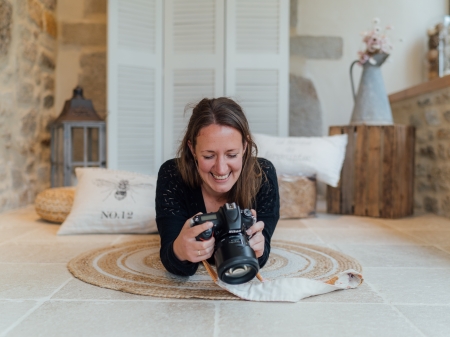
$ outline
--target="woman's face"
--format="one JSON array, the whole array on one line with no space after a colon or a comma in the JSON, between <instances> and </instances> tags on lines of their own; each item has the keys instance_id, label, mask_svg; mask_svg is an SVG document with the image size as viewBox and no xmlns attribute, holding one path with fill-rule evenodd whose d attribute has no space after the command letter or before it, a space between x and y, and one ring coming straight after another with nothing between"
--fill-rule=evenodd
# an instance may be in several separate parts
<instances>
[{"instance_id":1,"label":"woman's face","mask_svg":"<svg viewBox=\"0 0 450 337\"><path fill-rule=\"evenodd\" d=\"M203 182L202 186L205 192L215 197L220 197L231 189L239 177L242 169L243 155L246 149L242 142L242 137L239 131L231 127L213 124L201 129L197 137L195 150L189 143L191 150L198 161L198 170Z\"/></svg>"}]
</instances>

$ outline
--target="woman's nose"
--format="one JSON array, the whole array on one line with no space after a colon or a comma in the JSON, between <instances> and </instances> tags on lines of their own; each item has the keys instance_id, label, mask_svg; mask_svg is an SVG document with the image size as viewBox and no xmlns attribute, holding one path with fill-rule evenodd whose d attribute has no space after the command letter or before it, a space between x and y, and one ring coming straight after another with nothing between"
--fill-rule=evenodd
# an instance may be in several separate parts
<instances>
[{"instance_id":1,"label":"woman's nose","mask_svg":"<svg viewBox=\"0 0 450 337\"><path fill-rule=\"evenodd\" d=\"M215 169L218 174L224 174L228 173L228 166L224 157L218 156L215 165Z\"/></svg>"}]
</instances>

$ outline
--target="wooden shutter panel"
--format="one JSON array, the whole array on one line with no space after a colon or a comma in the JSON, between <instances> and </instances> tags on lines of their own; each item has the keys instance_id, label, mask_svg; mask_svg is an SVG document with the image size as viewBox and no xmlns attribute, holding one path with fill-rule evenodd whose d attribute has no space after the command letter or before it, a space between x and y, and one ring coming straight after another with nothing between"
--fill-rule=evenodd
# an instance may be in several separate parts
<instances>
[{"instance_id":1,"label":"wooden shutter panel","mask_svg":"<svg viewBox=\"0 0 450 337\"><path fill-rule=\"evenodd\" d=\"M289 0L227 0L226 5L226 83L225 94L232 97L242 105L249 121L252 132L263 133L282 136L288 136L288 116L289 80L288 76L289 58L288 40L289 36Z\"/></svg>"},{"instance_id":2,"label":"wooden shutter panel","mask_svg":"<svg viewBox=\"0 0 450 337\"><path fill-rule=\"evenodd\" d=\"M162 0L109 0L108 5L108 117L107 121L108 133L108 167L150 174L156 173L162 158L161 144L162 96L162 59L163 45L162 41L163 29L162 18L163 8Z\"/></svg>"},{"instance_id":3,"label":"wooden shutter panel","mask_svg":"<svg viewBox=\"0 0 450 337\"><path fill-rule=\"evenodd\" d=\"M164 154L165 160L174 157L175 153L188 122L191 111L183 112L187 103L195 103L205 97L214 97L223 96L224 90L224 0L165 0L165 25L164 104Z\"/></svg>"}]
</instances>

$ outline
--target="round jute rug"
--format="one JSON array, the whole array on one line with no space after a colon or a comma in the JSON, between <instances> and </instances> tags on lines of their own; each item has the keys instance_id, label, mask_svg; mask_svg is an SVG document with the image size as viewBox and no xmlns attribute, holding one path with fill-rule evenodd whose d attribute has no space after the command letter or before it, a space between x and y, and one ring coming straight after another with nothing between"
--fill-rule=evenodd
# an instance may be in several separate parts
<instances>
[{"instance_id":1,"label":"round jute rug","mask_svg":"<svg viewBox=\"0 0 450 337\"><path fill-rule=\"evenodd\" d=\"M68 269L77 278L85 282L102 287L140 295L148 295L160 297L218 299L235 300L239 298L217 286L211 279L204 267L200 263L197 273L190 277L181 277L168 273L163 266L159 257L159 236L155 235L142 240L132 241L87 252L75 258L68 263ZM361 272L363 268L355 259L329 248L294 242L273 240L271 253L268 262L260 272L263 277L268 280L289 277L302 277L320 280L325 280L342 271L352 269ZM260 282L256 278L251 282Z\"/></svg>"}]
</instances>

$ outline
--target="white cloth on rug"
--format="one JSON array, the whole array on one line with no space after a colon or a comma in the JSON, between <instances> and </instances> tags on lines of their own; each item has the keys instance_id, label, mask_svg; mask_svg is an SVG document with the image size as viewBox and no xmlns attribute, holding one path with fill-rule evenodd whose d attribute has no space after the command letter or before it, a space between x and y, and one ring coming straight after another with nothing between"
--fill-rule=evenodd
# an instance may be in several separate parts
<instances>
[{"instance_id":1,"label":"white cloth on rug","mask_svg":"<svg viewBox=\"0 0 450 337\"><path fill-rule=\"evenodd\" d=\"M304 278L284 278L258 283L251 282L238 285L230 285L219 280L215 283L222 288L245 300L258 301L269 301L292 302L297 302L304 298L327 293L337 290L350 289L358 287L363 282L363 278L362 274L354 270L346 270L328 281L321 281Z\"/></svg>"}]
</instances>

